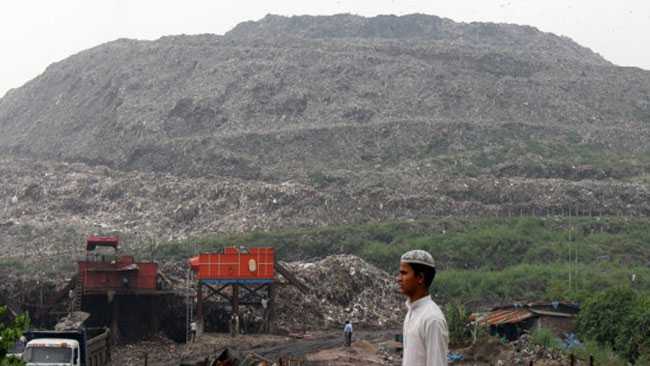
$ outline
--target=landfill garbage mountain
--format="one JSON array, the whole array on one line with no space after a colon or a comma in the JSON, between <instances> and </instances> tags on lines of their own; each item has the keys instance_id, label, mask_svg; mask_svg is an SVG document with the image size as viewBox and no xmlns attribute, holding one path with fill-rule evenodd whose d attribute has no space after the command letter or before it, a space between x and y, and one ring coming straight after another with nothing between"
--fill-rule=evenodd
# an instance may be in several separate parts
<instances>
[{"instance_id":1,"label":"landfill garbage mountain","mask_svg":"<svg viewBox=\"0 0 650 366\"><path fill-rule=\"evenodd\" d=\"M0 98L0 255L47 259L79 254L71 244L90 232L119 232L141 245L214 233L376 222L453 215L649 215L650 73L639 69L618 67L571 40L525 26L484 23L459 23L428 15L361 17L349 15L285 17L270 15L258 21L241 23L225 35L170 36L154 41L118 40L92 48L51 65L42 75Z\"/></svg>"},{"instance_id":2,"label":"landfill garbage mountain","mask_svg":"<svg viewBox=\"0 0 650 366\"><path fill-rule=\"evenodd\" d=\"M118 40L89 49L49 66L43 74L0 98L0 273L0 301L16 314L21 307L69 309L65 295L59 304L48 304L51 295L65 293L74 271L74 259L84 254L82 242L89 233L112 232L124 237L124 250L153 254L162 249L161 243L213 234L370 223L454 216L648 216L650 212L650 71L617 66L571 40L526 26L484 23L458 23L431 15L364 17L349 15L288 17L269 15L258 21L241 23L225 35L169 36L154 41ZM278 290L276 325L282 336L249 337L261 317L255 310L244 310L242 318L247 334L236 340L236 346L278 353L278 344L304 341L292 351L326 349L313 355L314 362L400 364L394 347L360 340L348 351L335 348L346 319L362 329L388 332L401 324L405 308L392 275L352 255L332 255L319 258L280 258L307 290L287 284ZM142 364L141 356L151 354L151 364L177 363L177 355L213 354L215 347L232 347L233 340L224 337L182 346L160 334L136 345L118 345L114 359L121 365ZM566 356L537 347L524 338L509 346L493 340L455 354L459 360L485 362L566 364ZM183 250L161 265L168 284L180 290L185 284ZM60 325L65 328L78 326L86 315L75 313ZM208 326L224 325L222 317L207 318Z\"/></svg>"}]
</instances>

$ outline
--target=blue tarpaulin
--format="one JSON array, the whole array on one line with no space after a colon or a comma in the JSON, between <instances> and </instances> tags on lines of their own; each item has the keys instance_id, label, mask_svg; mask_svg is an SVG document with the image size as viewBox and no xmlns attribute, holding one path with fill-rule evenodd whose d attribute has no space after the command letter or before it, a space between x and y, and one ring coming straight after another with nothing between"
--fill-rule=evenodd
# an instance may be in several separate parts
<instances>
[{"instance_id":1,"label":"blue tarpaulin","mask_svg":"<svg viewBox=\"0 0 650 366\"><path fill-rule=\"evenodd\" d=\"M565 339L563 340L563 344L564 348L568 350L571 349L580 348L583 346L581 342L578 339L575 333L568 333L566 334L565 335Z\"/></svg>"}]
</instances>

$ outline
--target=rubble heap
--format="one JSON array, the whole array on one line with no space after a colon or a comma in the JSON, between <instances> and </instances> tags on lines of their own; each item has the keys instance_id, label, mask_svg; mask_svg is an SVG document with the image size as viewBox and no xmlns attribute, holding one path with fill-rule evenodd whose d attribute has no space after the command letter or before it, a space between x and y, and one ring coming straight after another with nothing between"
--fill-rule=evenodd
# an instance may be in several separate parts
<instances>
[{"instance_id":1,"label":"rubble heap","mask_svg":"<svg viewBox=\"0 0 650 366\"><path fill-rule=\"evenodd\" d=\"M293 262L284 264L311 289L310 294L304 294L292 286L281 288L277 300L277 325L281 328L293 330L305 330L319 328L338 328L348 320L365 328L388 328L397 326L403 319L403 299L399 293L396 282L390 274L353 255L335 255L313 262Z\"/></svg>"},{"instance_id":2,"label":"rubble heap","mask_svg":"<svg viewBox=\"0 0 650 366\"><path fill-rule=\"evenodd\" d=\"M528 335L524 334L519 339L512 343L513 351L511 362L515 365L526 365L532 362L546 362L547 365L555 365L553 364L561 365L570 364L567 355L562 353L559 349L555 348L550 349L531 343Z\"/></svg>"},{"instance_id":3,"label":"rubble heap","mask_svg":"<svg viewBox=\"0 0 650 366\"><path fill-rule=\"evenodd\" d=\"M104 167L41 161L7 159L0 157L0 262L14 261L17 272L34 263L43 278L59 273L61 265L68 263L70 257L83 255L83 246L75 244L82 242L89 233L119 232L126 251L144 250L153 254L161 242L205 236L214 233L233 233L286 228L315 227L430 218L450 215L527 216L589 216L616 215L647 216L650 212L650 188L647 184L620 182L615 180L589 181L492 176L460 177L433 176L424 174L424 166L415 165L418 175L402 172L345 174L351 181L340 185L323 186L307 181L264 182L223 177L208 177L196 178L133 171L124 172Z\"/></svg>"},{"instance_id":4,"label":"rubble heap","mask_svg":"<svg viewBox=\"0 0 650 366\"><path fill-rule=\"evenodd\" d=\"M509 343L503 343L499 338L491 336L482 337L474 344L469 347L461 349L457 349L452 352L463 355L463 360L460 364L476 364L519 365L523 366L531 364L550 366L560 366L570 364L569 356L569 352L564 352L558 348L547 348L532 343L528 334L524 334L516 341ZM584 364L584 360L577 360L575 364L579 365Z\"/></svg>"}]
</instances>

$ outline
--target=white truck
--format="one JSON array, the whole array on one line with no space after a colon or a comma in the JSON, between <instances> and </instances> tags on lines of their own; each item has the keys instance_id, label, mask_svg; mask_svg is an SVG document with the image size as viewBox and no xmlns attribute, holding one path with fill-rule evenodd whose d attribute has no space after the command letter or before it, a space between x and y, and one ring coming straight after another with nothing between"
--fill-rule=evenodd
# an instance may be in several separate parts
<instances>
[{"instance_id":1,"label":"white truck","mask_svg":"<svg viewBox=\"0 0 650 366\"><path fill-rule=\"evenodd\" d=\"M29 366L110 366L110 331L106 328L89 328L60 331L29 331L24 334L28 340L21 359Z\"/></svg>"}]
</instances>

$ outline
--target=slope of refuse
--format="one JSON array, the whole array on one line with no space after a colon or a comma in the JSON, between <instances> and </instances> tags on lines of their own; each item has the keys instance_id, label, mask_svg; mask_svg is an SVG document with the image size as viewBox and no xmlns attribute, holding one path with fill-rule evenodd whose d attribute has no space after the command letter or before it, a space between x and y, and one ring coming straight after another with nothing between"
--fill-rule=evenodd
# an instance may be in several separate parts
<instances>
[{"instance_id":1,"label":"slope of refuse","mask_svg":"<svg viewBox=\"0 0 650 366\"><path fill-rule=\"evenodd\" d=\"M378 328L385 329L398 326L404 318L404 301L398 290L395 277L353 255L334 255L313 262L304 261L287 263L286 265L311 291L306 295L293 286L284 287L278 292L277 307L277 327L297 331L315 329L342 327L346 320L363 328Z\"/></svg>"}]
</instances>

